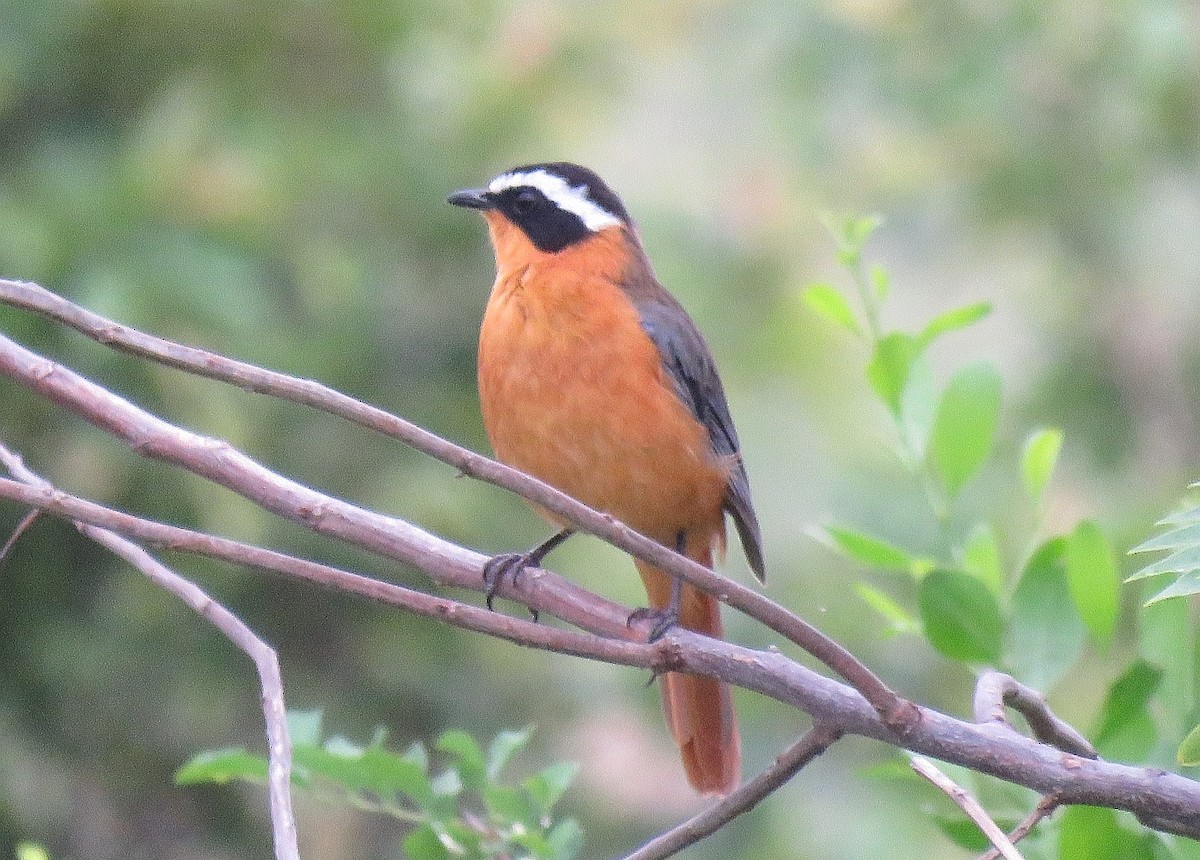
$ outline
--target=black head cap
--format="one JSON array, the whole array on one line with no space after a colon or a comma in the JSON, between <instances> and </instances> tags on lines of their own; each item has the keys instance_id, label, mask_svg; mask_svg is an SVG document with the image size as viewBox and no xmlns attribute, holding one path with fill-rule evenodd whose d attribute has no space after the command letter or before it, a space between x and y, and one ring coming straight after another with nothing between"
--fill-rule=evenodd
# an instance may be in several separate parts
<instances>
[{"instance_id":1,"label":"black head cap","mask_svg":"<svg viewBox=\"0 0 1200 860\"><path fill-rule=\"evenodd\" d=\"M447 201L464 207L498 211L522 230L536 247L548 253L556 253L596 232L611 226L631 226L631 220L624 206L614 192L592 170L567 162L554 162L517 167L497 177L486 188L455 192Z\"/></svg>"}]
</instances>

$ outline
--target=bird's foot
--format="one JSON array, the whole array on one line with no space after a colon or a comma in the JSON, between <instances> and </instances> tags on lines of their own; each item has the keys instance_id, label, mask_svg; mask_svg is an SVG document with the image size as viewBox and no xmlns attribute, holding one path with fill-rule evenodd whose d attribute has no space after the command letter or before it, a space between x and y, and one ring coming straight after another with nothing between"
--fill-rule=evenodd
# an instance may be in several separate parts
<instances>
[{"instance_id":1,"label":"bird's foot","mask_svg":"<svg viewBox=\"0 0 1200 860\"><path fill-rule=\"evenodd\" d=\"M679 615L677 611L669 608L658 609L650 607L642 607L631 612L627 619L626 626L631 628L635 623L651 622L650 632L647 638L648 643L654 643L673 627L679 624Z\"/></svg>"},{"instance_id":2,"label":"bird's foot","mask_svg":"<svg viewBox=\"0 0 1200 860\"><path fill-rule=\"evenodd\" d=\"M526 568L537 563L539 559L533 551L525 553L505 553L493 557L484 564L483 571L486 605L489 610L494 610L493 601L502 582L506 576L515 585ZM530 608L530 612L534 621L538 621L538 610Z\"/></svg>"}]
</instances>

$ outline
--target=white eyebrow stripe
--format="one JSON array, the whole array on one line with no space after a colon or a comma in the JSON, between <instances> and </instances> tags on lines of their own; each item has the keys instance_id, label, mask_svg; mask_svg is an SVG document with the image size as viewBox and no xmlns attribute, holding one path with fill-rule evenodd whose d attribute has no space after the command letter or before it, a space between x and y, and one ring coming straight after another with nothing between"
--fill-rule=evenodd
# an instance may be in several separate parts
<instances>
[{"instance_id":1,"label":"white eyebrow stripe","mask_svg":"<svg viewBox=\"0 0 1200 860\"><path fill-rule=\"evenodd\" d=\"M561 177L540 169L534 171L506 173L495 178L488 186L488 191L494 193L517 187L530 187L538 190L558 207L579 217L589 231L595 232L610 226L621 225L621 220L596 203L589 197L585 186L573 187Z\"/></svg>"}]
</instances>

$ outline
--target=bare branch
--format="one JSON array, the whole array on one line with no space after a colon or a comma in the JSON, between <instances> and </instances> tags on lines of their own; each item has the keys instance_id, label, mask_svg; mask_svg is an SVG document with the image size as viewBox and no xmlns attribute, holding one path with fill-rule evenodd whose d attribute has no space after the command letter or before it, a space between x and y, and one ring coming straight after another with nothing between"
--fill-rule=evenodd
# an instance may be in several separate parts
<instances>
[{"instance_id":1,"label":"bare branch","mask_svg":"<svg viewBox=\"0 0 1200 860\"><path fill-rule=\"evenodd\" d=\"M1045 818L1050 815L1058 808L1060 802L1056 794L1044 795L1033 811L1014 828L1008 835L1008 839L1014 845L1023 839ZM1001 856L998 849L993 847L978 858L978 860L998 860Z\"/></svg>"},{"instance_id":2,"label":"bare branch","mask_svg":"<svg viewBox=\"0 0 1200 860\"><path fill-rule=\"evenodd\" d=\"M218 630L253 661L259 678L268 745L268 795L276 860L299 860L297 829L291 803L290 785L292 761L292 749L287 727L282 680L277 653L236 616L193 583L172 571L134 543L110 531L82 523L75 523L80 532L124 559L160 587L173 594ZM50 485L25 466L18 455L0 444L0 460L11 473L25 483L45 489Z\"/></svg>"},{"instance_id":3,"label":"bare branch","mask_svg":"<svg viewBox=\"0 0 1200 860\"><path fill-rule=\"evenodd\" d=\"M952 780L929 760L915 755L911 760L912 769L950 797L978 827L1006 860L1025 860L1001 829L990 817L979 802L968 792Z\"/></svg>"},{"instance_id":4,"label":"bare branch","mask_svg":"<svg viewBox=\"0 0 1200 860\"><path fill-rule=\"evenodd\" d=\"M73 522L91 524L163 549L197 554L286 576L359 596L456 626L536 648L644 668L654 668L655 647L636 642L622 642L585 633L541 625L442 597L432 595L279 552L118 512L67 494L47 485L33 487L20 482L0 478L0 498L9 498ZM628 611L613 604L616 615Z\"/></svg>"},{"instance_id":5,"label":"bare branch","mask_svg":"<svg viewBox=\"0 0 1200 860\"><path fill-rule=\"evenodd\" d=\"M1052 712L1042 694L1020 683L1010 676L993 670L988 670L981 674L976 685L974 701L975 722L1000 724L1014 730L1003 712L1007 705L1023 715L1037 739L1069 753L1091 759L1099 757L1094 747L1076 730Z\"/></svg>"},{"instance_id":6,"label":"bare branch","mask_svg":"<svg viewBox=\"0 0 1200 860\"><path fill-rule=\"evenodd\" d=\"M160 586L174 594L222 633L254 661L262 691L262 703L268 743L268 796L276 860L299 860L296 824L291 804L290 784L292 761L279 663L276 652L230 611L214 600L196 585L171 571L135 544L111 532L80 524L80 531L120 556Z\"/></svg>"},{"instance_id":7,"label":"bare branch","mask_svg":"<svg viewBox=\"0 0 1200 860\"><path fill-rule=\"evenodd\" d=\"M511 491L565 518L570 523L669 573L683 579L763 623L813 655L853 685L882 714L885 723L903 735L917 720L917 709L896 694L852 654L806 622L763 595L678 554L609 517L591 509L537 479L455 445L407 421L310 380L299 379L142 333L79 307L36 284L0 279L0 301L46 315L114 348L196 374L299 403L333 414L397 439L471 476ZM37 391L41 387L27 375L34 368L46 375L46 397L63 390L51 377L71 373L42 359L30 364L31 352L20 357L24 372L7 363L4 372ZM194 471L192 465L172 457L169 439L146 442L123 436L140 454L170 460ZM83 412L64 399L55 401L110 432L118 431L93 411ZM522 588L507 586L500 591L537 609L559 614L555 609L534 604ZM197 472L207 478L223 483L214 473Z\"/></svg>"},{"instance_id":8,"label":"bare branch","mask_svg":"<svg viewBox=\"0 0 1200 860\"><path fill-rule=\"evenodd\" d=\"M306 579L534 647L544 647L624 665L708 675L782 701L809 713L815 722L904 747L912 751L983 772L1045 794L1056 793L1062 804L1081 803L1126 810L1147 818L1148 826L1185 835L1200 829L1200 784L1177 774L1081 758L1041 744L1006 727L965 722L923 707L918 727L901 742L857 691L795 663L775 650L756 651L675 628L653 645L624 641L595 640L573 631L562 631L415 592L341 571L337 577L321 575L325 566L255 548L118 513L60 493L0 480L0 496L31 506L43 507L49 514L71 520L94 522L177 551L198 552ZM557 578L545 573L541 587L554 589ZM614 616L622 618L626 610L616 606ZM407 600L410 593L429 601Z\"/></svg>"},{"instance_id":9,"label":"bare branch","mask_svg":"<svg viewBox=\"0 0 1200 860\"><path fill-rule=\"evenodd\" d=\"M4 562L21 537L33 524L41 515L41 511L36 509L29 512L18 524L0 549L0 566Z\"/></svg>"},{"instance_id":10,"label":"bare branch","mask_svg":"<svg viewBox=\"0 0 1200 860\"><path fill-rule=\"evenodd\" d=\"M625 860L665 860L710 835L736 817L751 810L764 798L786 783L798 772L840 738L842 734L839 730L817 724L777 758L773 764L749 782L745 783L717 804L669 831L653 839L626 857Z\"/></svg>"}]
</instances>

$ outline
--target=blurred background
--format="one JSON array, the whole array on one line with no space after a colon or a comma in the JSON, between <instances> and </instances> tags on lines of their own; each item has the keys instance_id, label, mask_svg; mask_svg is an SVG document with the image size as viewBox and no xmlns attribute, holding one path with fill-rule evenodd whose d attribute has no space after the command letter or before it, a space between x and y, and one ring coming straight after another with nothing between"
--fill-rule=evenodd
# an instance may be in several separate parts
<instances>
[{"instance_id":1,"label":"blurred background","mask_svg":"<svg viewBox=\"0 0 1200 860\"><path fill-rule=\"evenodd\" d=\"M1011 567L1032 541L1012 466L1026 432L1043 423L1064 427L1067 445L1046 507L1049 530L1097 516L1123 552L1185 489L1200 455L1200 12L1183 0L714 2L235 2L231 0L0 0L0 276L32 280L129 325L332 385L478 450L487 450L473 389L475 335L493 272L483 224L443 199L518 163L566 158L595 168L628 203L660 276L704 329L724 375L766 537L770 595L840 638L902 692L957 715L968 713L971 677L914 637L888 637L849 585L868 577L812 537L821 522L848 522L923 552L938 553L941 537L917 487L884 446L885 415L863 380L864 350L804 307L798 292L813 279L844 284L819 214L879 213L885 222L868 249L894 278L884 323L911 327L957 304L988 299L996 308L986 322L937 346L938 373L980 357L1001 369L1005 398L995 464L964 497L967 510L987 499ZM264 745L252 667L197 617L64 525L39 521L0 572L0 857L20 838L43 841L57 858L249 858L269 855L264 793L252 787L175 788L172 771L199 748ZM564 807L586 828L585 858L613 857L696 809L645 674L520 649L353 600L195 559L171 560L279 647L292 707L325 707L327 727L365 742L382 723L398 749L457 725L481 737L533 723L538 731L515 771L567 757L584 768ZM549 532L518 500L385 440L321 415L121 356L30 315L0 307L0 329L190 429L223 437L283 473L490 553L526 547ZM330 546L201 481L143 460L97 431L0 381L0 437L63 488L123 509L317 557L421 587L421 575ZM894 756L884 745L853 739L838 746L788 787L688 857L963 857L925 818L918 798L864 772ZM400 828L330 806L302 801L298 819L307 857L397 858ZM634 606L644 599L627 558L584 537L554 554L551 566ZM807 725L800 713L739 693L747 775L765 765ZM1085 729L1095 722L1099 682L1049 691L1058 710ZM730 618L729 635L756 648L776 643L763 629ZM1088 669L1106 683L1120 670L1120 654L1092 655ZM8 533L25 511L0 503L0 533ZM725 569L749 576L736 548Z\"/></svg>"}]
</instances>

